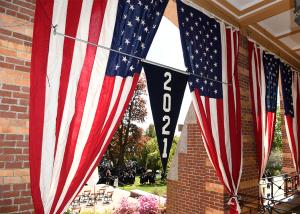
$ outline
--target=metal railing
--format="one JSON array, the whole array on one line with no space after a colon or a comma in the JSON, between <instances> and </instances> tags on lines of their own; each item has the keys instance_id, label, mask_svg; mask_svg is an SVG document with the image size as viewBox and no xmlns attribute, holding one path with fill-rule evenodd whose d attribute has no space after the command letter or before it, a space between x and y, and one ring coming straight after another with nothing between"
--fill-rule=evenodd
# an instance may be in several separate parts
<instances>
[{"instance_id":1,"label":"metal railing","mask_svg":"<svg viewBox=\"0 0 300 214\"><path fill-rule=\"evenodd\" d=\"M259 185L260 190L264 199L265 203L270 203L271 200L279 201L289 197L293 195L297 192L297 187L299 184L299 176L295 174L283 174L281 175L275 176L262 178Z\"/></svg>"},{"instance_id":2,"label":"metal railing","mask_svg":"<svg viewBox=\"0 0 300 214\"><path fill-rule=\"evenodd\" d=\"M256 196L245 194L240 193L238 198L240 203L241 207L246 209L249 211L246 213L259 213L261 214L270 213L274 214L279 213L287 213L294 208L299 205L292 202L292 200L287 200L292 198L297 192L297 188L299 185L299 175L294 174L284 174L276 176L262 178L259 184L260 196Z\"/></svg>"}]
</instances>

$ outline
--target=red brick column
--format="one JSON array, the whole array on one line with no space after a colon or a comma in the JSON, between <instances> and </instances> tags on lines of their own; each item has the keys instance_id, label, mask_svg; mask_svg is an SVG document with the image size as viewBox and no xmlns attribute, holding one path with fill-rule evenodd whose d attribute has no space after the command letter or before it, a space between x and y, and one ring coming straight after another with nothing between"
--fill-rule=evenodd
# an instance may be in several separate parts
<instances>
[{"instance_id":1,"label":"red brick column","mask_svg":"<svg viewBox=\"0 0 300 214\"><path fill-rule=\"evenodd\" d=\"M169 176L167 192L167 210L168 214L193 214L197 213L214 214L228 213L228 207L225 205L227 197L223 187L220 183L205 151L199 130L193 110L190 110L185 122L186 134L184 129L182 134L187 136L180 140L179 144L186 144L186 150L178 152L177 156L172 164L171 170L178 171ZM240 192L249 195L258 196L258 175L255 144L253 129L253 122L250 97L249 82L248 52L247 39L242 35L240 45L238 68L240 86L242 110L242 121L243 147L244 155L243 164L243 173L240 185ZM243 208L243 213L249 213L249 208Z\"/></svg>"},{"instance_id":2,"label":"red brick column","mask_svg":"<svg viewBox=\"0 0 300 214\"><path fill-rule=\"evenodd\" d=\"M282 142L283 146L282 155L283 156L282 161L282 169L283 173L289 173L287 174L295 173L295 169L292 158L292 154L290 149L287 137L286 128L284 117L284 110L282 94L280 94L280 110L282 123L281 127L282 137Z\"/></svg>"},{"instance_id":3,"label":"red brick column","mask_svg":"<svg viewBox=\"0 0 300 214\"><path fill-rule=\"evenodd\" d=\"M33 18L35 6L35 1L26 0L1 0L0 3L0 213L32 213L32 202L30 190L29 170L28 149L28 132L29 122L28 118L29 112L29 78L31 50L31 45Z\"/></svg>"}]
</instances>

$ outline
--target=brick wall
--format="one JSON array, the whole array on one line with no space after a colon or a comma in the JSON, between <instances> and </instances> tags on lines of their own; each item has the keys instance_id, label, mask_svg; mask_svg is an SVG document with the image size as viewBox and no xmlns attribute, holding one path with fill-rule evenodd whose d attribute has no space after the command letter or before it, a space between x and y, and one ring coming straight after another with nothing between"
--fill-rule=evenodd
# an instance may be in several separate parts
<instances>
[{"instance_id":1,"label":"brick wall","mask_svg":"<svg viewBox=\"0 0 300 214\"><path fill-rule=\"evenodd\" d=\"M32 26L35 4L35 0L0 0L0 213L32 213L32 202L30 190L29 170L28 149L28 127L29 123L28 119L29 113L29 78L31 50Z\"/></svg>"},{"instance_id":2,"label":"brick wall","mask_svg":"<svg viewBox=\"0 0 300 214\"><path fill-rule=\"evenodd\" d=\"M292 157L291 151L289 146L287 136L285 123L284 116L284 109L282 97L281 95L280 110L282 121L281 129L282 135L283 150L282 154L283 156L282 163L282 169L283 173L286 173L291 174L295 173L295 170L293 162Z\"/></svg>"},{"instance_id":3,"label":"brick wall","mask_svg":"<svg viewBox=\"0 0 300 214\"><path fill-rule=\"evenodd\" d=\"M187 133L187 149L185 153L178 153L178 166L177 164L178 176L176 179L168 179L167 198L167 210L168 214L193 214L197 213L206 214L219 214L228 213L228 209L225 205L227 198L223 188L218 179L205 151L198 126L195 121L190 122L186 119ZM248 54L247 39L242 36L241 38L239 55L238 70L240 86L242 110L242 127L244 147L244 160L243 173L240 186L240 192L249 195L258 196L258 175L253 127L253 123L249 87ZM249 208L243 207L243 213L249 213ZM246 199L249 200L256 200L254 199Z\"/></svg>"}]
</instances>

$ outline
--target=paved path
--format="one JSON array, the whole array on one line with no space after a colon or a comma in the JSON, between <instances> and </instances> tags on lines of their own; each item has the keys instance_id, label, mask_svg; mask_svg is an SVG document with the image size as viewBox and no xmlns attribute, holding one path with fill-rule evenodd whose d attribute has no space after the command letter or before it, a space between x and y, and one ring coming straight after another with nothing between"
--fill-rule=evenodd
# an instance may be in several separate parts
<instances>
[{"instance_id":1,"label":"paved path","mask_svg":"<svg viewBox=\"0 0 300 214\"><path fill-rule=\"evenodd\" d=\"M94 212L95 209L96 213L102 213L106 211L104 210L112 210L118 207L123 197L128 198L128 201L133 203L137 202L137 199L129 197L130 196L130 192L118 188L114 188L111 186L107 186L106 189L106 191L110 191L112 190L114 192L112 197L112 201L111 201L108 203L104 203L103 200L97 202L95 206L87 206L87 203L79 205L81 206L81 211L89 211ZM97 192L98 189L102 188L107 185L101 184L93 186L85 186L81 192L80 195L86 190L91 190L91 193Z\"/></svg>"}]
</instances>

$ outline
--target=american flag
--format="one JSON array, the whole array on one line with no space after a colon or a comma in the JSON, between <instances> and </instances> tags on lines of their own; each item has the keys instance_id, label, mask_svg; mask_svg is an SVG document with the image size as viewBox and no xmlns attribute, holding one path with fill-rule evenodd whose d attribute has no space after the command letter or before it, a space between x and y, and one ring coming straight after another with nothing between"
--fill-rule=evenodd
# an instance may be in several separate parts
<instances>
[{"instance_id":1,"label":"american flag","mask_svg":"<svg viewBox=\"0 0 300 214\"><path fill-rule=\"evenodd\" d=\"M141 66L137 60L128 56L112 52L58 35L54 35L50 25L57 25L56 32L115 49L138 57L145 58L164 12L168 0L79 0L75 3L70 0L60 1L50 0L48 1L37 1L34 27L31 74L30 113L30 143L29 147L30 167L30 175L33 201L36 213L61 213L78 193L85 184L102 157L125 110L132 95L139 77Z\"/></svg>"},{"instance_id":2,"label":"american flag","mask_svg":"<svg viewBox=\"0 0 300 214\"><path fill-rule=\"evenodd\" d=\"M291 151L293 159L294 166L297 174L300 174L300 116L300 111L299 113L300 105L300 81L299 74L293 71L291 67L287 64L281 63L280 71L281 79L282 91L284 104L285 114L284 118L285 120L285 124L287 132L288 141Z\"/></svg>"},{"instance_id":3,"label":"american flag","mask_svg":"<svg viewBox=\"0 0 300 214\"><path fill-rule=\"evenodd\" d=\"M191 74L189 80L190 89L193 99L193 104L198 121L202 134L203 141L210 159L221 181L225 186L226 189L232 197L230 200L232 214L240 211L236 196L238 191L242 170L242 157L243 155L241 135L241 116L240 97L237 73L237 61L239 32L231 27L225 27L225 24L219 22L196 9L196 5L188 4L183 1L177 0L177 8L179 19L179 25L184 56L185 63L188 69Z\"/></svg>"},{"instance_id":4,"label":"american flag","mask_svg":"<svg viewBox=\"0 0 300 214\"><path fill-rule=\"evenodd\" d=\"M251 93L255 138L258 162L259 166L259 179L262 177L266 167L271 150L274 137L274 133L276 116L277 102L278 86L278 82L279 66L280 60L273 55L267 53L260 48L255 44L250 41L248 42L249 58L250 91Z\"/></svg>"}]
</instances>

